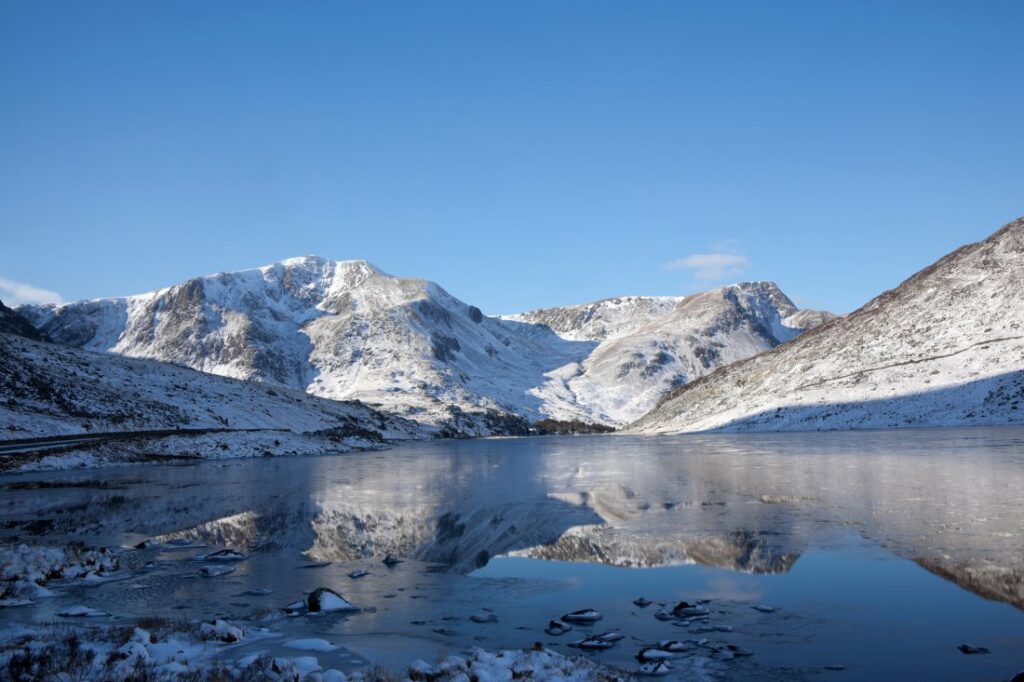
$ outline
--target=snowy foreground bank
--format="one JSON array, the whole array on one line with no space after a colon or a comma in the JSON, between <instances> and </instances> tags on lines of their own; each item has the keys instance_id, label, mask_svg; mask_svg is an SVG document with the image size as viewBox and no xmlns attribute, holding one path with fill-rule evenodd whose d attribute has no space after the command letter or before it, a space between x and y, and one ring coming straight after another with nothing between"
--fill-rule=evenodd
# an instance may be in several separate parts
<instances>
[{"instance_id":1,"label":"snowy foreground bank","mask_svg":"<svg viewBox=\"0 0 1024 682\"><path fill-rule=\"evenodd\" d=\"M325 588L283 608L280 614L260 614L247 621L214 620L207 622L153 617L127 622L110 622L110 614L84 604L58 611L56 621L38 623L28 619L0 630L0 675L11 680L254 680L285 681L406 680L419 681L536 679L572 682L587 680L632 680L634 674L593 663L581 657L565 657L538 644L527 650L487 651L473 648L433 663L412 661L401 676L378 668L345 672L330 667L323 657L341 647L322 639L299 639L284 642L272 626L276 619L317 611L346 611L357 610L339 595ZM73 546L61 547L0 546L0 610L21 610L55 596L63 588L120 580L129 573L117 556L131 549L97 550ZM231 549L205 555L212 577L231 570L228 565L245 556ZM295 651L296 656L275 656L258 650L263 640ZM233 649L248 645L247 654L233 654Z\"/></svg>"},{"instance_id":2,"label":"snowy foreground bank","mask_svg":"<svg viewBox=\"0 0 1024 682\"><path fill-rule=\"evenodd\" d=\"M345 674L339 670L322 666L317 656L273 657L256 653L232 660L229 650L244 640L276 636L264 627L250 632L222 621L198 624L154 620L146 627L100 627L52 625L0 632L0 670L13 680L79 679L84 680L215 680L337 682L355 681L380 682L395 680L430 681L532 679L571 682L632 679L632 675L596 664L580 657L570 658L540 647L531 650L487 652L478 648L433 664L415 660L404 674L397 676L377 668ZM291 643L296 649L329 650L334 646L322 640L304 640Z\"/></svg>"}]
</instances>

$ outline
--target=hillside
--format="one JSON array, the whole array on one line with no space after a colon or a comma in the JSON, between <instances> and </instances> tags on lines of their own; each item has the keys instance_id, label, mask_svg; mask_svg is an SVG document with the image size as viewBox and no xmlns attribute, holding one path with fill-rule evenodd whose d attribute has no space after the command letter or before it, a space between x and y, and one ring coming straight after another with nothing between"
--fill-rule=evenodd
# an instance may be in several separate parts
<instances>
[{"instance_id":1,"label":"hillside","mask_svg":"<svg viewBox=\"0 0 1024 682\"><path fill-rule=\"evenodd\" d=\"M739 431L803 430L1024 423L1024 263L1024 218L1010 223L982 242L961 247L844 318L835 319L769 352L729 366L673 392L654 409L629 427L637 433L670 433L716 429Z\"/></svg>"},{"instance_id":2,"label":"hillside","mask_svg":"<svg viewBox=\"0 0 1024 682\"><path fill-rule=\"evenodd\" d=\"M182 434L117 442L117 446L98 444L84 448L84 455L51 464L59 466L94 463L99 460L125 460L147 455L221 457L342 452L362 447L378 447L384 439L419 438L431 435L417 424L389 416L361 404L332 401L258 383L213 376L169 364L81 350L0 333L0 423L5 428L0 438L8 441L61 435L182 430ZM5 457L5 468L20 465L19 456Z\"/></svg>"}]
</instances>

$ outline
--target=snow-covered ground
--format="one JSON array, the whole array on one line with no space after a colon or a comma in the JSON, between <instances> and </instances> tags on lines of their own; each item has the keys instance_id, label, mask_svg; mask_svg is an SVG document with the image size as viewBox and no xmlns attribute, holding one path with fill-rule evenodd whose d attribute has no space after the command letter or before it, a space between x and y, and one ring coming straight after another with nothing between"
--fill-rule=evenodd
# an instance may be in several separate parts
<instances>
[{"instance_id":1,"label":"snow-covered ground","mask_svg":"<svg viewBox=\"0 0 1024 682\"><path fill-rule=\"evenodd\" d=\"M682 388L630 427L638 433L670 433L713 429L763 431L1003 424L1024 424L1024 218L1007 225L986 240L955 251L849 315L830 322L778 348L730 366Z\"/></svg>"},{"instance_id":2,"label":"snow-covered ground","mask_svg":"<svg viewBox=\"0 0 1024 682\"><path fill-rule=\"evenodd\" d=\"M417 423L381 413L361 403L332 401L288 389L210 375L166 363L82 350L0 333L0 413L4 440L79 434L186 430L182 434L158 435L83 445L67 451L54 450L40 455L15 454L3 457L4 468L62 468L144 457L188 456L193 457L236 457L293 454L325 454L380 447L386 439L428 438L431 432Z\"/></svg>"},{"instance_id":3,"label":"snow-covered ground","mask_svg":"<svg viewBox=\"0 0 1024 682\"><path fill-rule=\"evenodd\" d=\"M203 679L279 682L433 682L496 681L520 679L553 682L613 682L634 679L636 675L578 657L568 657L541 647L535 649L488 651L477 648L461 655L452 655L433 664L420 660L412 661L404 675L397 676L377 668L347 673L322 665L317 655L277 656L253 654L231 659L230 649L250 637L274 637L269 631L246 631L221 620L210 623L160 623L160 631L138 627L91 627L60 625L0 630L0 668L14 679L153 680L168 682Z\"/></svg>"},{"instance_id":4,"label":"snow-covered ground","mask_svg":"<svg viewBox=\"0 0 1024 682\"><path fill-rule=\"evenodd\" d=\"M573 419L618 426L646 413L664 391L700 376L721 365L777 345L799 330L783 322L798 311L773 283L745 283L690 297L629 297L503 317L491 317L457 299L433 282L387 275L366 262L307 257L290 259L252 270L206 276L146 294L49 306L23 306L18 310L59 344L175 363L217 375L264 382L338 400L356 399L452 433L477 435L521 432L527 419Z\"/></svg>"}]
</instances>

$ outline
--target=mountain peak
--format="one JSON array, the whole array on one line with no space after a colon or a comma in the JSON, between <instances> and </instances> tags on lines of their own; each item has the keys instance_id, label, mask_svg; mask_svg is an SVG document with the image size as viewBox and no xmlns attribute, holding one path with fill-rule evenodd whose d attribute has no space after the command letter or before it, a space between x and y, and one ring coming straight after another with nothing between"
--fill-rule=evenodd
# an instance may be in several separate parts
<instances>
[{"instance_id":1,"label":"mountain peak","mask_svg":"<svg viewBox=\"0 0 1024 682\"><path fill-rule=\"evenodd\" d=\"M322 270L331 266L344 271L359 271L377 274L385 274L382 270L365 259L335 260L316 255L305 255L286 258L269 264L258 269L267 270L277 267L283 267L287 269L298 268L314 270Z\"/></svg>"}]
</instances>

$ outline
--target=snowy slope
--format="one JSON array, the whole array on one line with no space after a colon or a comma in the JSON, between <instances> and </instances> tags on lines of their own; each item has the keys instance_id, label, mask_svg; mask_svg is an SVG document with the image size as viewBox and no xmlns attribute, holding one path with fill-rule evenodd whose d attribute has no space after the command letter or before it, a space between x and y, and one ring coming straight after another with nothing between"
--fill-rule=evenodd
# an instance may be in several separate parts
<instances>
[{"instance_id":1,"label":"snowy slope","mask_svg":"<svg viewBox=\"0 0 1024 682\"><path fill-rule=\"evenodd\" d=\"M364 405L326 400L286 389L210 375L165 363L92 352L0 333L0 423L4 427L0 439L21 439L56 435L184 429L218 429L221 434L192 437L176 436L154 442L118 445L113 449L129 452L140 447L152 453L173 454L201 452L206 456L232 456L336 452L376 443L383 438L421 438L429 435L417 424L383 414ZM244 428L264 431L241 432Z\"/></svg>"},{"instance_id":2,"label":"snowy slope","mask_svg":"<svg viewBox=\"0 0 1024 682\"><path fill-rule=\"evenodd\" d=\"M720 366L775 346L799 331L782 322L797 309L772 283L746 283L686 298L625 297L577 307L544 310L503 318L489 317L429 281L389 276L364 261L332 261L315 257L294 258L257 269L211 275L139 296L18 309L55 341L81 348L176 363L209 373L279 385L338 400L355 399L440 428L447 434L521 433L527 421L547 417L621 425L650 409L665 391Z\"/></svg>"},{"instance_id":3,"label":"snowy slope","mask_svg":"<svg viewBox=\"0 0 1024 682\"><path fill-rule=\"evenodd\" d=\"M504 316L502 318L537 325L545 325L563 338L574 340L601 341L626 335L639 326L670 313L685 297L662 297L628 296L608 299L586 304L533 310L528 312Z\"/></svg>"},{"instance_id":4,"label":"snowy slope","mask_svg":"<svg viewBox=\"0 0 1024 682\"><path fill-rule=\"evenodd\" d=\"M837 315L826 311L807 309L802 309L797 312L787 316L782 321L785 326L805 330L810 330L832 320L837 318Z\"/></svg>"},{"instance_id":5,"label":"snowy slope","mask_svg":"<svg viewBox=\"0 0 1024 682\"><path fill-rule=\"evenodd\" d=\"M1024 423L1024 219L1018 219L982 242L962 247L855 311L772 351L728 367L681 389L630 427L639 433L668 433L711 429L750 430L838 429L907 426Z\"/></svg>"},{"instance_id":6,"label":"snowy slope","mask_svg":"<svg viewBox=\"0 0 1024 682\"><path fill-rule=\"evenodd\" d=\"M544 400L547 413L556 419L622 425L648 412L666 392L706 374L719 367L758 354L798 335L804 328L787 324L798 311L789 299L772 282L747 282L681 298L636 297L612 299L589 305L534 311L512 318L549 325L564 338L599 340L599 345L584 361L566 365L548 374L547 381L532 392ZM808 326L818 320L814 319L797 321Z\"/></svg>"}]
</instances>

